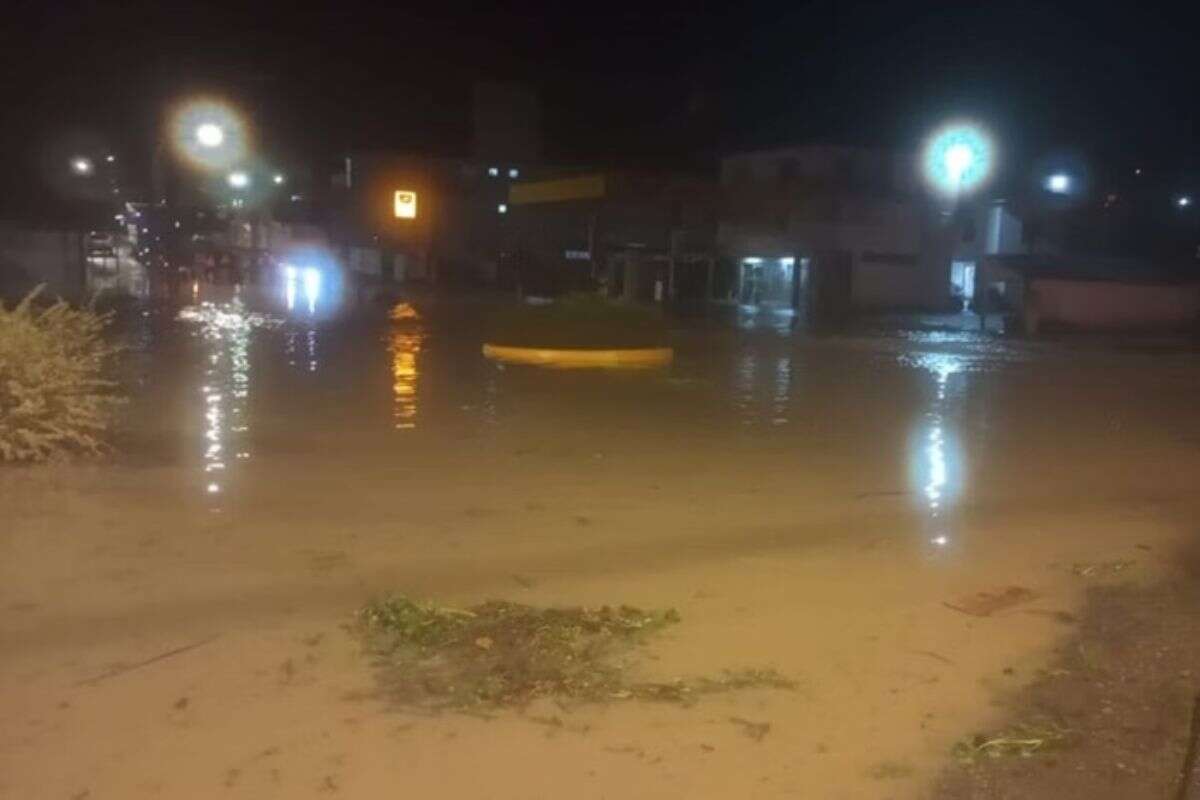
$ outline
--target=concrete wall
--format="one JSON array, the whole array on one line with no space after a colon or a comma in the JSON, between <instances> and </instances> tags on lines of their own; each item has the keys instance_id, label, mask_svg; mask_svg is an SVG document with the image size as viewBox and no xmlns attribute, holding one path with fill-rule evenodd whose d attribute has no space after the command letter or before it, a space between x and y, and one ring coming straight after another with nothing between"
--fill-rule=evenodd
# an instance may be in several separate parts
<instances>
[{"instance_id":1,"label":"concrete wall","mask_svg":"<svg viewBox=\"0 0 1200 800\"><path fill-rule=\"evenodd\" d=\"M33 230L2 225L0 229L0 293L22 294L38 284L45 283L49 293L71 299L80 299L85 291L85 272L82 233L66 231Z\"/></svg>"},{"instance_id":2,"label":"concrete wall","mask_svg":"<svg viewBox=\"0 0 1200 800\"><path fill-rule=\"evenodd\" d=\"M1026 311L1035 330L1048 325L1095 330L1173 328L1184 328L1195 324L1200 317L1200 284L1184 285L1144 285L1053 279L1033 279L1026 302Z\"/></svg>"},{"instance_id":3,"label":"concrete wall","mask_svg":"<svg viewBox=\"0 0 1200 800\"><path fill-rule=\"evenodd\" d=\"M804 146L740 154L723 159L721 172L723 203L718 239L722 254L735 260L750 256L768 258L825 256L826 269L850 271L845 302L858 311L946 308L950 302L949 267L953 245L921 200L914 160L909 154L880 150L848 147Z\"/></svg>"}]
</instances>

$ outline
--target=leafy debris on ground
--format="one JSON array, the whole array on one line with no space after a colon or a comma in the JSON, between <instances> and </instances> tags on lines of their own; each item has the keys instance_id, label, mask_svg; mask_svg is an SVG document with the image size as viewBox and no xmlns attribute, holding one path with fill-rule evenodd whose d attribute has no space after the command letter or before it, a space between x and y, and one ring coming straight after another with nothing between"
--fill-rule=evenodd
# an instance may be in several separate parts
<instances>
[{"instance_id":1,"label":"leafy debris on ground","mask_svg":"<svg viewBox=\"0 0 1200 800\"><path fill-rule=\"evenodd\" d=\"M1017 723L1000 731L987 734L978 734L968 739L957 742L952 749L953 756L961 763L971 764L982 758L1021 757L1026 758L1066 745L1068 730L1053 722L1041 720L1036 722Z\"/></svg>"},{"instance_id":2,"label":"leafy debris on ground","mask_svg":"<svg viewBox=\"0 0 1200 800\"><path fill-rule=\"evenodd\" d=\"M1115 560L1100 562L1077 562L1072 564L1071 572L1080 577L1112 577L1119 574L1133 566L1136 562L1132 560Z\"/></svg>"},{"instance_id":3,"label":"leafy debris on ground","mask_svg":"<svg viewBox=\"0 0 1200 800\"><path fill-rule=\"evenodd\" d=\"M658 682L634 681L627 674L628 654L649 636L680 620L676 610L646 611L629 606L590 608L540 608L504 601L490 601L464 610L397 596L369 604L358 612L353 626L375 658L381 689L392 700L411 708L467 710L482 707L524 707L537 698L550 698L562 702L599 702L632 699L690 704L703 695L749 688L794 689L796 684L772 670L753 669L726 671L719 676Z\"/></svg>"},{"instance_id":4,"label":"leafy debris on ground","mask_svg":"<svg viewBox=\"0 0 1200 800\"><path fill-rule=\"evenodd\" d=\"M1032 591L1024 587L1016 586L1011 586L991 591L982 591L956 599L952 602L947 601L942 604L948 608L974 616L986 617L996 612L1036 599L1037 595Z\"/></svg>"}]
</instances>

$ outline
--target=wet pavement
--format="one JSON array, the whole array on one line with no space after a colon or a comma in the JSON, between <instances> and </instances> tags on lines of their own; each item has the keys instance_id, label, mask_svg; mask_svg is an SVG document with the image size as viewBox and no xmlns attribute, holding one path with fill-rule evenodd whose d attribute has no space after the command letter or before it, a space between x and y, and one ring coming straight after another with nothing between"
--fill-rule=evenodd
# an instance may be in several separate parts
<instances>
[{"instance_id":1,"label":"wet pavement","mask_svg":"<svg viewBox=\"0 0 1200 800\"><path fill-rule=\"evenodd\" d=\"M398 791L436 797L923 797L955 741L996 714L993 699L1041 666L1093 576L1073 565L1133 561L1121 580L1152 580L1196 517L1192 475L1200 463L1200 359L1185 350L1136 351L999 341L967 332L815 337L794 331L786 314L739 312L734 320L687 318L675 322L676 363L667 371L626 373L500 368L479 356L488 303L418 299L389 316L390 306L329 315L301 284L288 302L232 302L228 295L198 296L183 317L157 312L132 325L130 426L115 464L4 472L5 526L0 547L0 797L377 797ZM536 604L627 604L677 608L684 621L653 646L645 670L658 680L769 666L799 682L796 692L753 690L705 699L692 708L628 703L554 711L562 727L537 724L538 713L416 718L371 698L372 671L342 626L364 600L392 590L463 605L494 597ZM961 599L1016 586L1023 600L986 617L963 612ZM769 734L752 739L734 719L770 725Z\"/></svg>"}]
</instances>

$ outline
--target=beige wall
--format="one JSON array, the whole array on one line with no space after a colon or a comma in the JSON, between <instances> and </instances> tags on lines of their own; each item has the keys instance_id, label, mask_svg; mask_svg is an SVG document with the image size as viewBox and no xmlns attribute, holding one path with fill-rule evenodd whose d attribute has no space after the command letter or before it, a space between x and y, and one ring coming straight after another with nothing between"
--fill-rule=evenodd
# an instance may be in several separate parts
<instances>
[{"instance_id":1,"label":"beige wall","mask_svg":"<svg viewBox=\"0 0 1200 800\"><path fill-rule=\"evenodd\" d=\"M1085 329L1114 329L1186 327L1195 324L1200 316L1200 285L1144 285L1047 279L1036 279L1031 282L1026 313L1033 314L1038 326L1049 324Z\"/></svg>"}]
</instances>

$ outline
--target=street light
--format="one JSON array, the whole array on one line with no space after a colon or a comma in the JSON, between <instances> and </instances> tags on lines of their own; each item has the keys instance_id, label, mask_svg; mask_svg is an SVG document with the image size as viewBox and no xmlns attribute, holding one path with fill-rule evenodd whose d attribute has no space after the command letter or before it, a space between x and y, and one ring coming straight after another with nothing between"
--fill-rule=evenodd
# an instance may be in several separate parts
<instances>
[{"instance_id":1,"label":"street light","mask_svg":"<svg viewBox=\"0 0 1200 800\"><path fill-rule=\"evenodd\" d=\"M197 126L195 132L195 138L200 145L206 148L215 148L220 146L225 140L225 134L223 128L218 124L211 122L206 122Z\"/></svg>"},{"instance_id":2,"label":"street light","mask_svg":"<svg viewBox=\"0 0 1200 800\"><path fill-rule=\"evenodd\" d=\"M194 97L175 104L169 111L165 134L166 142L183 162L198 170L221 173L246 162L251 145L249 124L237 110L226 102L216 98Z\"/></svg>"},{"instance_id":3,"label":"street light","mask_svg":"<svg viewBox=\"0 0 1200 800\"><path fill-rule=\"evenodd\" d=\"M78 156L70 160L70 165L73 172L79 175L89 175L93 172L94 166L90 159L82 156Z\"/></svg>"},{"instance_id":4,"label":"street light","mask_svg":"<svg viewBox=\"0 0 1200 800\"><path fill-rule=\"evenodd\" d=\"M280 173L276 173L273 177L273 183L277 185L282 185L285 181L285 176Z\"/></svg>"},{"instance_id":5,"label":"street light","mask_svg":"<svg viewBox=\"0 0 1200 800\"><path fill-rule=\"evenodd\" d=\"M975 156L971 148L963 144L957 144L947 150L944 158L946 170L950 180L957 184L961 185L963 176L973 164Z\"/></svg>"},{"instance_id":6,"label":"street light","mask_svg":"<svg viewBox=\"0 0 1200 800\"><path fill-rule=\"evenodd\" d=\"M1177 198L1176 201L1177 206L1181 208L1185 208L1191 205L1192 201L1191 197L1187 195L1182 195Z\"/></svg>"},{"instance_id":7,"label":"street light","mask_svg":"<svg viewBox=\"0 0 1200 800\"><path fill-rule=\"evenodd\" d=\"M1050 192L1056 194L1066 194L1070 191L1071 185L1071 181L1070 176L1064 173L1056 173L1049 176L1045 182L1045 188Z\"/></svg>"},{"instance_id":8,"label":"street light","mask_svg":"<svg viewBox=\"0 0 1200 800\"><path fill-rule=\"evenodd\" d=\"M250 177L246 172L240 171L231 172L227 177L227 181L232 188L237 189L246 189L250 184Z\"/></svg>"},{"instance_id":9,"label":"street light","mask_svg":"<svg viewBox=\"0 0 1200 800\"><path fill-rule=\"evenodd\" d=\"M967 123L955 123L946 126L934 133L926 143L923 161L924 171L927 179L935 188L956 198L962 193L977 188L990 174L993 159L991 139L980 127Z\"/></svg>"}]
</instances>

